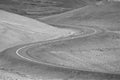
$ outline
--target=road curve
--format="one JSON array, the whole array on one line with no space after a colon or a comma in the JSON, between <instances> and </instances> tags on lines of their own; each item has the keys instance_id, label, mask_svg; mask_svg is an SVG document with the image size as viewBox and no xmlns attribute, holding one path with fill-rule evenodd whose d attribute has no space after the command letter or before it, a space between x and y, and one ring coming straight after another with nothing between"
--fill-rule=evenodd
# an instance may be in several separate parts
<instances>
[{"instance_id":1,"label":"road curve","mask_svg":"<svg viewBox=\"0 0 120 80\"><path fill-rule=\"evenodd\" d=\"M16 54L22 58L30 61L42 64L44 64L52 66L61 67L65 68L69 68L70 67L60 66L56 65L42 62L35 61L37 60L29 59L31 58L26 55L26 50L30 48L31 47L38 45L41 46L47 43L55 42L60 41L65 41L73 39L71 40L73 40L77 38L82 37L93 35L97 33L97 32L101 32L99 30L95 30L94 27L92 30L91 28L91 33L89 34L84 35L82 34L81 36L81 32L80 34L77 28L76 30L77 30L75 35L71 35L66 37L63 37L61 38L48 41L47 41L44 43L39 43L35 44L37 43L33 44L27 45L19 48L19 49L16 50Z\"/></svg>"},{"instance_id":2,"label":"road curve","mask_svg":"<svg viewBox=\"0 0 120 80\"><path fill-rule=\"evenodd\" d=\"M115 41L119 41L119 39L118 32L114 33L106 30L106 29L101 28L98 26L83 26L85 25L77 26L73 26L73 28L72 25L67 27L68 26L62 27L66 29L67 28L77 30L77 34L73 35L67 37L63 35L63 37L56 39L47 41L43 41L20 45L13 47L9 48L5 50L0 53L0 70L3 70L17 74L18 74L25 77L30 75L35 77L35 80L38 80L37 77L41 80L43 79L48 80L93 80L100 79L100 80L104 79L108 80L112 79L113 80L120 80L120 75L119 77L120 72L119 63L120 62L118 58L120 57L118 54L119 54L119 47L117 47L120 45L114 42ZM43 61L39 60L37 60L33 54L33 53L37 51L32 49L35 49L42 50L41 48L45 47L45 50L47 50L49 44L53 46L55 46L53 48L49 48L54 50L56 43L58 48L60 47L62 43L68 44L68 46L64 46L63 49L64 47L63 51L65 51L64 49L68 48L68 49L76 47L80 47L83 52L83 53L88 54L88 56L86 55L82 55L82 57L83 58L79 59L71 54L69 55L65 53L65 57L66 57L70 60L76 60L77 62L81 60L85 60L83 62L81 61L82 66L84 64L85 64L90 61L90 63L91 65L88 64L82 67L82 69L79 65L78 68L76 67L71 66L55 64L47 63ZM41 28L43 28L46 32L47 27L48 29L48 26L51 31L51 35L55 34L54 33L54 30L50 26L43 23L39 23L39 21L37 21L37 22L27 18L21 17L20 16L6 13L7 12L0 11L1 13L1 18L0 22L5 23L12 22L8 24L13 24L19 27L18 28L22 25L16 24L19 23L26 26L22 27L25 28L28 30L29 33L28 27L34 34L34 31L40 32ZM111 57L112 54L109 55L109 57L105 55L106 59L103 59L103 56L99 57L101 55L93 53L91 53L98 50L101 51L107 51L112 49L118 51L118 52L117 54L116 52L114 57ZM113 60L114 62L113 66L110 62L110 64L102 63L107 61L109 62ZM57 58L63 58L63 62L65 62L65 60L64 56L58 55L57 56ZM81 28L86 28L84 29L86 33L78 33L81 32ZM116 44L114 48L112 47L111 46L112 43L114 43ZM57 59L51 59L48 57L50 61L52 60L57 62ZM54 53L55 52L51 50L53 56L56 56ZM107 45L107 48L101 46L103 45ZM111 44L109 45L106 43L111 42ZM99 46L103 48L98 49L100 48L96 46ZM101 65L96 65L96 63L98 63ZM113 41L111 41L111 39L113 39L115 40ZM74 59L69 59L69 57L72 58ZM86 60L85 56L88 58ZM74 47L69 47L69 46L73 46ZM90 52L89 54L86 52ZM105 33L108 32L108 34ZM43 57L45 57L44 54ZM109 59L110 57L111 59L111 60ZM117 60L117 61L114 60L118 59ZM14 17L15 19L12 18ZM25 29L20 29L23 30ZM57 32L60 33L62 32ZM77 50L73 51L74 52ZM46 29L45 27L46 25Z\"/></svg>"},{"instance_id":3,"label":"road curve","mask_svg":"<svg viewBox=\"0 0 120 80\"><path fill-rule=\"evenodd\" d=\"M53 67L57 67L61 68L70 69L80 70L87 71L98 72L111 73L118 74L119 72L119 67L118 70L115 66L116 69L113 68L115 67L105 63L103 64L107 64L106 65L102 67L103 63L101 62L95 62L90 59L90 63L86 64L86 61L80 62L82 64L79 64L83 67L78 66L78 67L63 65L62 66L58 64L55 64L47 63L43 61L38 61L35 59L31 57L26 54L28 50L29 52L33 47L33 49L38 46L39 46L39 49L43 47L41 46L47 46L48 43L48 45L51 44L55 44L63 42L67 43L71 42L73 43L70 43L71 45L75 43L76 46L77 42L80 42L81 45L86 45L81 47L85 51L90 49L87 47L90 47L89 45L94 45L94 46L98 44L101 44L102 41L104 41L104 39L99 40L102 36L106 36L107 34L105 33L109 32L108 33L110 32L104 29L102 29L98 27L90 27L85 26L85 28L89 29L93 32L91 34L87 34L87 31L86 34L88 35L81 36L81 35L77 33L77 35L67 36L69 37L64 37L57 39L41 42L37 42L28 44L21 45L10 48L4 51L0 54L0 58L1 56L17 59L15 60L20 60L24 62L25 61L30 62L32 64L36 64L40 65L41 64ZM95 47L91 46L92 47L90 48L96 49ZM97 54L92 54L92 56L96 55ZM111 34L115 35L111 32L110 34ZM105 41L106 43L109 42L109 41L106 42L106 39ZM102 57L100 57L100 60L101 60ZM83 66L81 65L84 65L85 62L85 66ZM32 53L30 52L30 54L34 54ZM87 48L89 49L84 49ZM98 58L99 60L99 57L97 57ZM85 60L87 59L82 59ZM108 61L109 63L109 58ZM119 61L118 59L117 62ZM102 44L104 44L103 42ZM44 47L46 48L48 47ZM87 56L89 57L91 56ZM88 59L89 62L89 58ZM106 59L105 61L107 61ZM97 64L95 63L99 63ZM111 40L111 37L110 38ZM73 59L73 56L72 57ZM92 64L91 62L92 61ZM88 67L85 67L86 66ZM106 69L107 68L109 69Z\"/></svg>"},{"instance_id":4,"label":"road curve","mask_svg":"<svg viewBox=\"0 0 120 80\"><path fill-rule=\"evenodd\" d=\"M20 57L26 60L34 62L39 64L43 64L51 66L59 67L66 68L75 69L79 69L77 68L70 67L68 66L64 66L58 65L47 63L40 61L38 61L32 58L26 54L28 49L32 47L39 46L37 45L41 46L45 46L43 45L46 44L53 43L54 45L54 41L56 43L60 41L67 41L71 40L74 41L74 39L80 39L78 38L88 37L94 35L99 34L103 33L102 34L106 32L106 30L98 28L99 27L95 27L89 28L90 27L85 27L86 29L90 29L91 31L91 33L83 35L82 33L82 35L80 34L75 35L71 36L65 37L58 39L47 41L44 43L36 43L30 44L23 46L16 50L16 54ZM79 70L81 70L80 68ZM87 72L87 69L86 70ZM88 70L89 72L89 69Z\"/></svg>"}]
</instances>

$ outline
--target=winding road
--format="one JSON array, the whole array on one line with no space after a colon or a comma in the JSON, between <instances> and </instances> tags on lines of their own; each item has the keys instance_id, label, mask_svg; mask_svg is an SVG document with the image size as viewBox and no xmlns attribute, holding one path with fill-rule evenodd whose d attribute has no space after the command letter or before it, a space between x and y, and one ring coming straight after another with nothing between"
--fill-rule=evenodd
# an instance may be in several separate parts
<instances>
[{"instance_id":1,"label":"winding road","mask_svg":"<svg viewBox=\"0 0 120 80\"><path fill-rule=\"evenodd\" d=\"M66 68L78 70L91 71L95 72L114 73L120 73L119 70L120 69L119 66L117 66L120 60L119 58L120 56L119 52L120 48L119 43L119 33L117 33L103 29L100 28L95 26L96 27L90 26L81 26L83 27L79 27L79 32L77 28L75 28L76 32L76 34L65 37L60 37L62 38L47 41L41 42L32 43L23 45L16 46L12 48L6 49L8 50L3 51L1 55L6 55L10 57L15 58L22 60L26 60L34 63L57 67ZM80 30L83 29L82 31Z\"/></svg>"},{"instance_id":2,"label":"winding road","mask_svg":"<svg viewBox=\"0 0 120 80\"><path fill-rule=\"evenodd\" d=\"M34 74L39 76L37 77L47 77L50 79L51 75L55 79L59 79L59 76L61 80L67 79L65 80L71 79L71 74L73 77L77 77L82 76L77 80L83 80L96 79L96 77L102 79L112 79L119 80L120 78L119 73L120 75L120 53L119 55L120 49L120 43L119 45L120 37L119 32L116 32L110 31L104 28L105 29L98 27L100 26L83 26L83 25L79 27L71 27L73 28L68 27L66 28L73 29L77 32L74 34L68 36L64 36L59 38L46 41L43 41L32 43L21 45L9 48L1 52L0 56L1 62L5 62L5 64L2 64L3 68L9 70L19 73L25 73L34 75ZM80 73L79 75L77 74Z\"/></svg>"},{"instance_id":3,"label":"winding road","mask_svg":"<svg viewBox=\"0 0 120 80\"><path fill-rule=\"evenodd\" d=\"M90 36L90 35L96 34L96 30L93 29L89 29L89 28L85 29L86 31L85 31L86 33L84 34L84 32L81 32L81 29L80 30L79 29L76 29L76 34L73 34L65 37L59 38L59 39L54 39L54 40L47 41L45 43L34 43L34 44L27 45L19 48L19 49L16 50L16 54L22 58L30 61L36 62L36 63L40 63L41 64L42 63L42 64L50 65L50 66L57 66L57 67L69 68L70 67L60 66L60 65L54 65L54 64L46 63L41 61L37 61L33 59L29 55L27 55L27 50L32 47L35 47L39 45L39 46L44 46L44 44L46 44L46 43L49 44L49 43L53 43L53 42L59 42L59 41L67 41L67 40L71 40L71 39L73 40L80 37ZM99 32L98 30L97 32ZM88 30L87 29L88 29Z\"/></svg>"},{"instance_id":4,"label":"winding road","mask_svg":"<svg viewBox=\"0 0 120 80\"><path fill-rule=\"evenodd\" d=\"M0 70L4 70L5 71L10 72L21 75L25 77L30 75L33 77L46 80L120 80L120 37L119 26L114 29L114 27L113 26L88 26L85 22L85 25L76 25L72 24L67 26L53 25L58 28L55 28L52 26L42 23L41 24L38 20L37 22L33 20L8 13L1 11L1 18L0 22L4 23L0 27L6 29L2 31L8 30L8 32L16 34L17 33L19 33L15 30L20 30L20 34L19 34L21 37L21 34L24 36L23 32L28 33L30 33L30 38L26 37L29 38L24 40L27 41L32 38L34 37L36 38L31 40L39 40L42 39L41 36L44 38L44 36L40 34L40 39L38 34L34 34L36 31L41 34L41 30L46 33L47 38L52 38L51 40L35 42L16 46L8 48L0 53ZM12 40L14 44L17 38L16 42L17 41L19 37L17 34L15 39L12 39L14 38L13 34L8 35L3 41L4 42ZM76 33L69 35L64 35L67 33L72 30ZM57 37L58 38L52 39L53 35ZM66 31L65 34L60 34L65 31ZM68 32L64 29L69 29L69 31ZM53 32L57 30L57 34ZM23 25L16 24L19 23ZM63 28L59 30L58 31L59 28ZM51 34L48 36L49 32ZM10 37L11 35L10 40L9 39L9 35ZM9 31L10 28L11 31ZM12 18L14 17L15 19ZM47 32L44 31L49 31ZM111 27L111 31L110 28Z\"/></svg>"}]
</instances>

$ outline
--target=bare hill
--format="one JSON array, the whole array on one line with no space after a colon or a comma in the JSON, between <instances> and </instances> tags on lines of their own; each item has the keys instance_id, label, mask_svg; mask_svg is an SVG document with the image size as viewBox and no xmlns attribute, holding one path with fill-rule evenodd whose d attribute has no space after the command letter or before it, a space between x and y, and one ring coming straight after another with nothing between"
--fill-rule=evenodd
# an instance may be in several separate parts
<instances>
[{"instance_id":1,"label":"bare hill","mask_svg":"<svg viewBox=\"0 0 120 80\"><path fill-rule=\"evenodd\" d=\"M119 25L120 25L119 21L120 23L120 2L109 2L104 4L98 5L89 5L82 8L77 9L64 13L57 15L47 17L41 18L38 19L41 20L47 23L57 25L59 24L60 25L85 25L97 26L104 27L109 27L109 29L113 30L113 26L114 26L114 30L120 30L119 27L120 29Z\"/></svg>"},{"instance_id":2,"label":"bare hill","mask_svg":"<svg viewBox=\"0 0 120 80\"><path fill-rule=\"evenodd\" d=\"M46 24L30 18L25 17L15 14L0 10L0 45L1 43L0 48L0 50L5 49L9 47L14 46L20 44L33 42L40 41L48 40L50 39L59 37L64 36L70 33L71 32L73 31L71 30L62 30L51 26Z\"/></svg>"}]
</instances>

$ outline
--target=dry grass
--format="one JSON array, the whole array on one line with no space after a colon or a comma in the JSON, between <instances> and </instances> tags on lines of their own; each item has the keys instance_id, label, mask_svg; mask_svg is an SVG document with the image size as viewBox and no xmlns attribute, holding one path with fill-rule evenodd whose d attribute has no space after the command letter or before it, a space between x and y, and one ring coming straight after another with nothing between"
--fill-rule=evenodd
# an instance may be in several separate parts
<instances>
[{"instance_id":1,"label":"dry grass","mask_svg":"<svg viewBox=\"0 0 120 80\"><path fill-rule=\"evenodd\" d=\"M9 50L4 51L4 56L2 53L1 56L1 63L6 63L2 65L5 69L9 69L9 70L13 69L13 71L24 72L28 74L37 75L37 77L41 76L50 78L51 79L58 77L61 79L66 80L72 79L75 80L75 79L82 80L119 80L120 78L119 74L113 74L114 73L119 73L120 68L119 59L119 43L120 38L119 29L120 31L119 22L119 12L120 14L119 7L120 9L119 3L108 3L104 5L92 5L88 6L65 13L40 19L41 20L47 23L55 25L60 25L78 27L76 28L83 27L87 26L85 27L93 28L101 32L100 34L96 34L92 36L89 36L82 38L60 42L54 42L50 45L52 46L47 46L45 47L50 47L51 51L56 51L55 56L58 53L57 58L50 55L51 54L45 54L47 55L46 59L51 62L54 61L54 63L59 64L57 61L60 62L65 65L65 59L68 59L68 65L71 66L70 64L73 64L72 67L81 67L79 62L81 61L84 68L89 69L93 71L107 72L112 74L104 74L106 73L80 71L80 70L74 73L74 70L69 70L58 68L49 67L44 65L41 65L27 61L23 60L17 60L17 59L7 55L9 52ZM1 46L2 48L3 44L6 49L9 45L13 44L13 46L17 43L21 44L21 42L25 43L31 41L29 42L40 41L42 36L43 40L53 37L66 35L67 33L71 31L72 30L66 30L64 31L60 29L54 28L48 25L38 22L38 21L8 13L1 11L2 15L0 17L1 17L0 21L5 21L3 24L2 22L0 28L1 36ZM61 51L62 50L63 52L57 52L57 51L57 50ZM5 72L5 76L10 74L6 73ZM44 32L44 36L40 34ZM38 47L38 55L40 50ZM9 77L13 76L11 73ZM11 23L6 23L6 22L10 22ZM21 26L21 24L23 25L25 26ZM64 32L64 34L60 34ZM82 54L78 53L82 52ZM3 71L3 74L3 79L4 77ZM23 79L19 78L22 80L25 80ZM17 76L19 75L14 74ZM61 44L64 43L64 45ZM76 65L79 64L79 66ZM80 26L83 25L85 26ZM83 63L85 62L86 64Z\"/></svg>"}]
</instances>

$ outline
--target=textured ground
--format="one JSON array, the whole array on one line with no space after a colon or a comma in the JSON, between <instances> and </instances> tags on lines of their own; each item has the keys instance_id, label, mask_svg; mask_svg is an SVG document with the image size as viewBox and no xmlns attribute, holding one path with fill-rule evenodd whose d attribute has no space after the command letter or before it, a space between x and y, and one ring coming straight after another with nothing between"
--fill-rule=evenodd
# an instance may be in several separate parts
<instances>
[{"instance_id":1,"label":"textured ground","mask_svg":"<svg viewBox=\"0 0 120 80\"><path fill-rule=\"evenodd\" d=\"M120 42L120 32L119 21L120 17L119 13L120 13L119 7L120 9L119 2L110 2L112 3L108 3L96 5L91 5L78 9L68 12L57 15L47 17L43 18L36 18L39 20L55 26L59 27L59 29L43 23L27 18L13 14L4 11L0 11L0 37L1 37L0 41L1 45L0 46L1 51L4 50L0 55L0 79L3 80L17 80L15 79L22 80L76 80L120 80L119 70L120 70L119 52ZM43 52L41 53L42 50L40 46L36 46L31 48L32 49L27 49L29 54L33 56L37 55L34 60L38 60L43 59L43 62L47 60L49 64L53 63L54 64L65 66L73 67L78 68L82 67L82 70L77 70L45 65L24 59L16 55L12 55L10 54L15 54L16 50L26 45L15 46L15 45L32 42L41 41L48 39L59 37L66 36L65 35L70 33L72 31L69 29L68 31L66 28L70 28L75 29L86 28L84 27L89 27L89 28L97 30L97 34L84 37L80 38L76 38L73 36L75 39L68 38L71 40L61 41L54 41L49 44L46 44L45 48L44 46L43 48ZM81 35L89 34L89 29L88 32L87 32ZM65 28L66 29L64 31L63 28ZM7 48L9 47L14 47L12 48ZM51 54L49 54L45 53L47 52ZM42 57L41 59L41 55L42 53ZM67 62L68 64L65 63ZM78 63L81 62L83 63Z\"/></svg>"},{"instance_id":2,"label":"textured ground","mask_svg":"<svg viewBox=\"0 0 120 80\"><path fill-rule=\"evenodd\" d=\"M115 63L116 60L119 60L119 53L114 54L110 53L105 53L108 52L118 50L119 52L119 49L115 47L119 47L117 40L111 41L114 39L118 39L119 42L119 36L118 36L112 32L108 32L111 34L107 34L105 31L107 30L99 30L99 28L95 27L96 28L93 28L97 30L97 34L88 36L85 37L85 35L82 37L76 38L73 36L71 36L75 38L69 38L68 39L64 41L64 40L57 41L51 40L49 44L48 41L46 44L44 41L43 45L39 45L42 44L41 42L32 44L17 46L7 49L2 52L1 53L0 57L1 65L1 70L16 74L20 76L22 75L23 79L26 77L29 79L32 77L33 80L37 79L38 80L118 80L120 79L119 70L119 61ZM30 56L34 57L30 59L39 61L40 62L36 62L29 60L25 59L17 55L16 54L17 49L18 50L21 49L20 54L22 55L26 53L30 54ZM51 64L52 61L53 65L56 64L57 66L46 65L44 64L46 60L48 60L48 64ZM28 46L28 48L22 49L21 48L25 46ZM43 63L41 65L41 59L43 59ZM70 69L74 67L77 69ZM62 64L64 66L61 67L60 65ZM65 66L66 66L69 68L62 67ZM68 64L64 64L67 62L68 62ZM86 62L88 63L86 66ZM78 70L78 66L80 70ZM69 64L70 67L68 67ZM113 44L116 43L118 44ZM110 62L111 64L108 63ZM118 74L113 74L116 73ZM50 52L51 50L51 54Z\"/></svg>"},{"instance_id":3,"label":"textured ground","mask_svg":"<svg viewBox=\"0 0 120 80\"><path fill-rule=\"evenodd\" d=\"M23 1L19 0L1 0L0 3L0 9L9 11L15 13L26 16L34 18L48 16L48 15L52 15L62 13L70 10L74 10L73 9L85 6L90 3L93 3L88 0L84 1L85 0L21 0Z\"/></svg>"}]
</instances>

